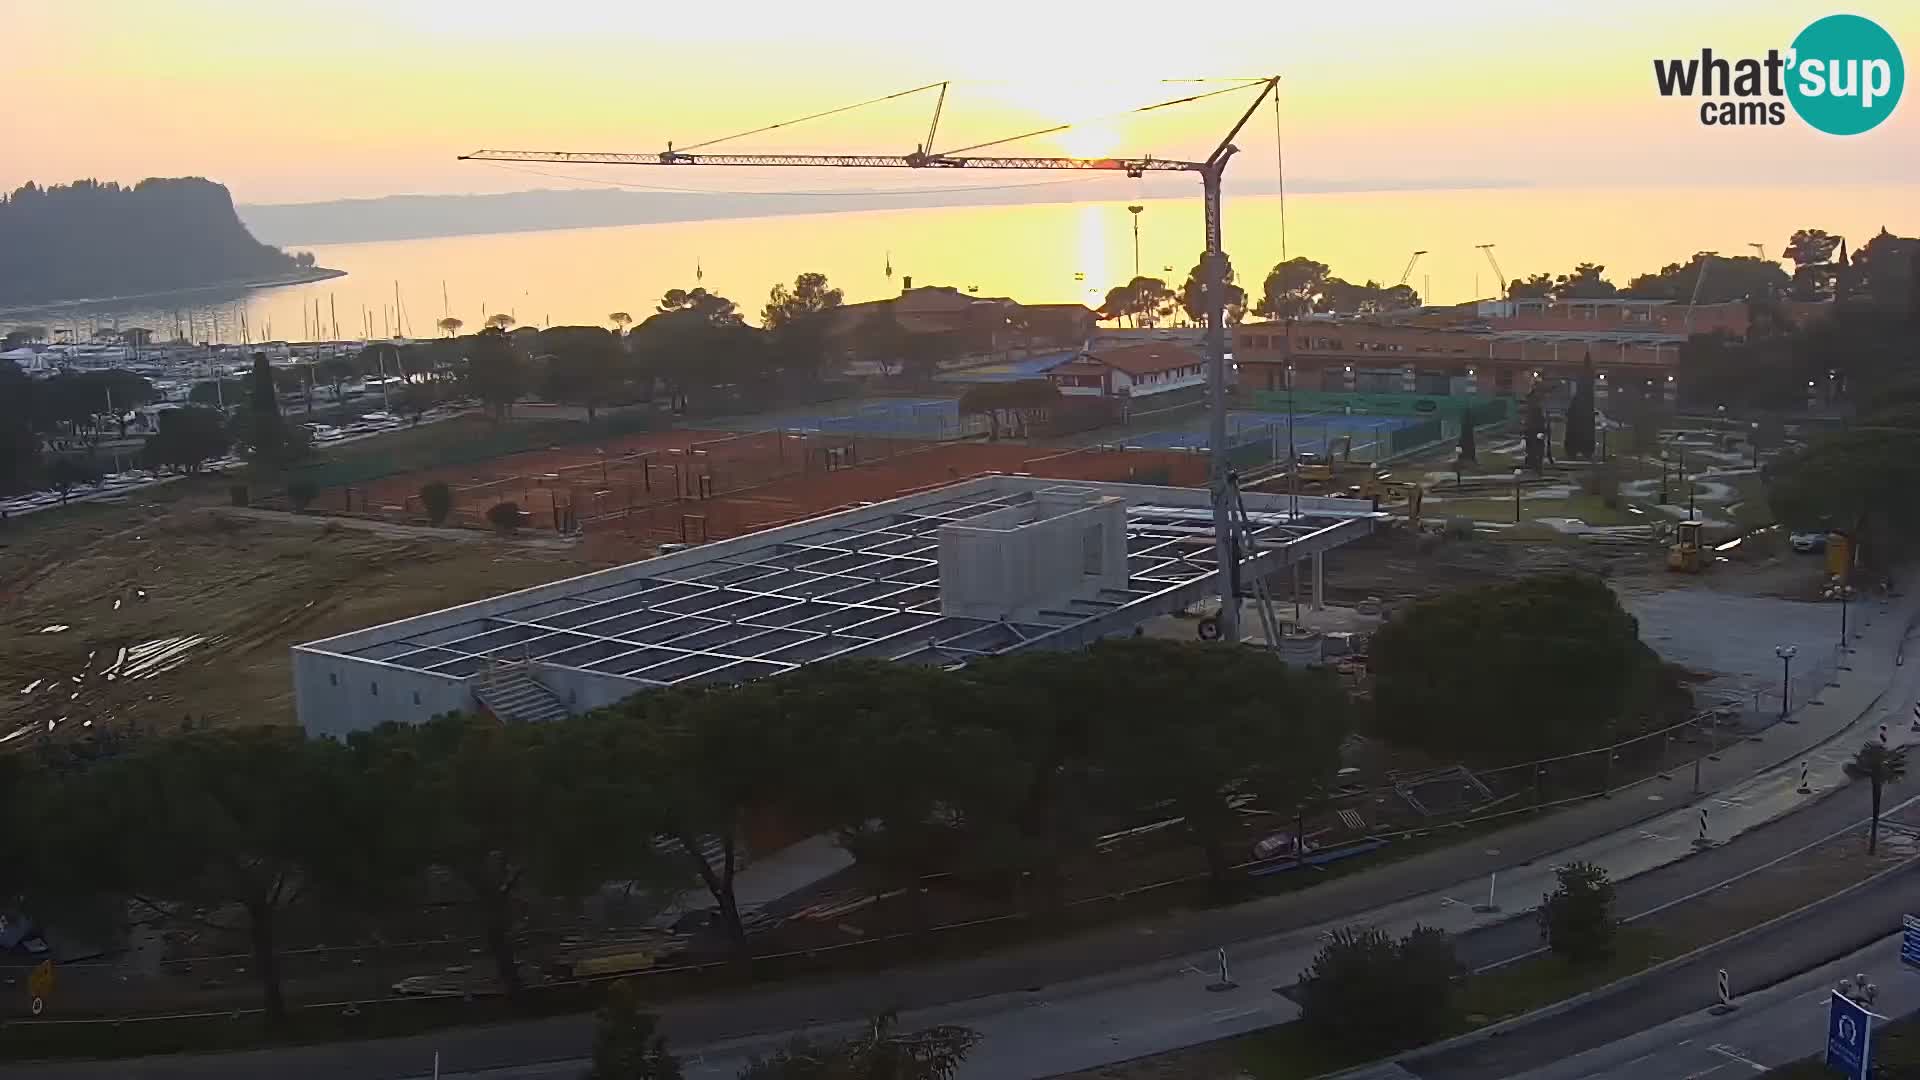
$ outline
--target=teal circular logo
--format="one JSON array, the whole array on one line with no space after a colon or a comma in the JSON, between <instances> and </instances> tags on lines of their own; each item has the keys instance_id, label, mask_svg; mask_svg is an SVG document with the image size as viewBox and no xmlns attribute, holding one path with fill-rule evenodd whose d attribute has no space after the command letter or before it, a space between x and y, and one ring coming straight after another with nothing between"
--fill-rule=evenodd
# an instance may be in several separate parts
<instances>
[{"instance_id":1,"label":"teal circular logo","mask_svg":"<svg viewBox=\"0 0 1920 1080\"><path fill-rule=\"evenodd\" d=\"M1855 135L1875 128L1894 111L1904 87L1904 63L1894 38L1872 20L1849 13L1824 17L1807 26L1792 42L1787 94L1796 113L1812 127L1832 135Z\"/></svg>"}]
</instances>

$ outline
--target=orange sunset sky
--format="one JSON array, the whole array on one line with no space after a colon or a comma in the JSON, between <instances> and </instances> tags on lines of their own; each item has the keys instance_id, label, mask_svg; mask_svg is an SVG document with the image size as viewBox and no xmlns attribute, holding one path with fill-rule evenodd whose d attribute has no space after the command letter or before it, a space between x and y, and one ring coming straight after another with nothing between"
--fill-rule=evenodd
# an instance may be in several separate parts
<instances>
[{"instance_id":1,"label":"orange sunset sky","mask_svg":"<svg viewBox=\"0 0 1920 1080\"><path fill-rule=\"evenodd\" d=\"M481 147L655 150L670 139L683 144L941 79L953 80L940 150L1012 134L1059 120L1089 120L1069 135L1010 144L1008 153L1202 153L1242 105L1231 95L1142 119L1101 118L1127 106L1217 87L1160 80L1281 73L1289 177L1306 182L1415 184L1490 179L1546 186L1910 183L1920 172L1920 104L1912 87L1893 118L1862 137L1828 138L1803 126L1703 129L1693 104L1656 95L1651 59L1696 54L1703 45L1735 58L1784 47L1809 20L1842 9L1877 19L1906 49L1909 68L1920 51L1920 6L1908 0L1862 0L1845 9L1795 2L1432 3L1308 4L1228 1L1205 4L972 0L960 5L864 0L803 4L717 0L704 4L470 0L0 0L0 37L10 42L0 123L0 184L199 173L229 184L240 202L577 186L607 175L589 170L534 173L454 161L456 153ZM738 141L738 149L904 152L924 138L933 98L923 94L795 130ZM878 187L900 179L875 173L785 174L702 170L698 189ZM1270 149L1274 117L1255 118Z\"/></svg>"}]
</instances>

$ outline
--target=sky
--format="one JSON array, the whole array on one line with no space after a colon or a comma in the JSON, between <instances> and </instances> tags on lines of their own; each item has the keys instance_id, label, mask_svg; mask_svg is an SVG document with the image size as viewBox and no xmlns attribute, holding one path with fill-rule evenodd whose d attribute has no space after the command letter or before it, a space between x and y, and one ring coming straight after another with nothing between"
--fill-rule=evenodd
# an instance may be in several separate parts
<instances>
[{"instance_id":1,"label":"sky","mask_svg":"<svg viewBox=\"0 0 1920 1080\"><path fill-rule=\"evenodd\" d=\"M1245 107L1244 92L1136 117L1111 115L1150 101L1221 89L1240 76L1282 75L1280 126L1289 183L1398 186L1490 181L1551 188L1908 183L1920 174L1920 89L1874 132L1847 138L1824 136L1791 119L1785 127L1703 128L1694 103L1657 96L1651 60L1697 54L1704 45L1734 57L1783 48L1809 20L1841 9L1876 19L1920 63L1920 5L1908 0L1852 0L1847 8L1760 0L1627 0L1574 4L1489 0L1351 5L1219 0L1206 4L973 0L959 6L894 0L726 0L674 5L582 0L0 0L0 38L10 41L0 128L0 186L90 177L131 182L150 175L204 175L227 184L241 203L295 202L404 193L465 193L614 184L696 190L834 190L925 183L922 177L882 172L624 169L582 166L503 167L454 160L478 147L647 151L714 138L932 82L951 82L937 143L942 151L1075 120L1072 132L1007 144L1005 153L1204 155ZM729 150L903 153L925 140L935 95L931 90L812 123L732 141ZM1273 178L1275 116L1263 110L1240 139L1246 176Z\"/></svg>"}]
</instances>

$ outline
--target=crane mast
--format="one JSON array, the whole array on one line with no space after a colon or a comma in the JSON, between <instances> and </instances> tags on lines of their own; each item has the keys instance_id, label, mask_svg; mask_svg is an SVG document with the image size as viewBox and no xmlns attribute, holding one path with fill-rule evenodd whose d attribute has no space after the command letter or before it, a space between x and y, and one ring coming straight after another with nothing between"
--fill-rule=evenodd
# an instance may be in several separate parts
<instances>
[{"instance_id":1,"label":"crane mast","mask_svg":"<svg viewBox=\"0 0 1920 1080\"><path fill-rule=\"evenodd\" d=\"M1064 130L1073 125L1060 125L952 151L933 151L949 84L936 83L698 144L684 151L669 147L657 152L598 152L483 149L459 156L459 160L648 166L688 166L1044 170L1122 173L1136 179L1148 173L1182 172L1199 174L1204 191L1205 346L1209 389L1210 481L1221 638L1229 642L1239 641L1238 581L1241 561L1234 535L1232 509L1237 501L1237 479L1229 468L1227 439L1222 182L1226 165L1237 150L1232 141L1271 94L1277 93L1278 75L1132 110L1144 112L1258 86L1258 95L1205 160L1197 161L1165 159L1149 155L1084 158L977 155L970 152ZM906 155L700 153L706 146L938 87L939 93L925 143Z\"/></svg>"}]
</instances>

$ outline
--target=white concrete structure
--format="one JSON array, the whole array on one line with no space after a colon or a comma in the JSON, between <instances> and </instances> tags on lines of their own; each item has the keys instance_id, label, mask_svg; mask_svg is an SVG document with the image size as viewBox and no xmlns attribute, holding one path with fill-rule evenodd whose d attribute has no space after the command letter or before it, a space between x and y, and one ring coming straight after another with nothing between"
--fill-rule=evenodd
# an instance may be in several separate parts
<instances>
[{"instance_id":1,"label":"white concrete structure","mask_svg":"<svg viewBox=\"0 0 1920 1080\"><path fill-rule=\"evenodd\" d=\"M943 615L1008 621L1037 619L1045 610L1108 591L1125 591L1127 584L1126 505L1122 499L1079 486L1064 486L1037 492L1031 502L996 509L939 529L940 608Z\"/></svg>"},{"instance_id":2,"label":"white concrete structure","mask_svg":"<svg viewBox=\"0 0 1920 1080\"><path fill-rule=\"evenodd\" d=\"M605 706L642 690L686 683L735 682L775 675L818 660L857 657L946 664L1013 650L1079 648L1101 637L1126 634L1145 619L1190 605L1215 590L1209 493L1196 489L989 476L297 646L292 650L297 713L308 733L337 735L391 721L412 723L485 704L504 715L527 717ZM1250 494L1244 497L1256 538L1242 573L1268 573L1370 533L1378 516L1367 501L1300 497L1298 517L1289 514L1287 496Z\"/></svg>"}]
</instances>

